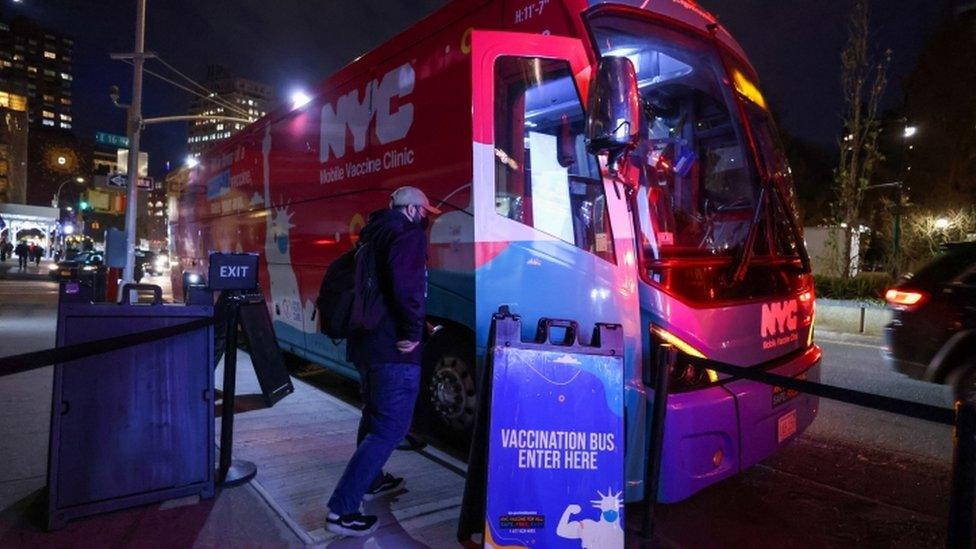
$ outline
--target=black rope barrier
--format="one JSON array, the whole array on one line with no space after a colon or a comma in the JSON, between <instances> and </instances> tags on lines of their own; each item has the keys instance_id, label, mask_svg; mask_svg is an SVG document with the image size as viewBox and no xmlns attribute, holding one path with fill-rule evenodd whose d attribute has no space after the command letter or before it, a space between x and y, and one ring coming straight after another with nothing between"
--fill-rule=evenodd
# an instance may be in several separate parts
<instances>
[{"instance_id":1,"label":"black rope barrier","mask_svg":"<svg viewBox=\"0 0 976 549\"><path fill-rule=\"evenodd\" d=\"M217 323L213 316L166 327L49 349L4 357L0 357L0 377L28 371L57 363L64 363L167 338L193 331Z\"/></svg>"},{"instance_id":2,"label":"black rope barrier","mask_svg":"<svg viewBox=\"0 0 976 549\"><path fill-rule=\"evenodd\" d=\"M738 378L752 380L825 398L859 406L947 425L955 425L955 411L951 409L854 390L771 373L757 368L748 368L682 354L681 358L694 366L712 370Z\"/></svg>"}]
</instances>

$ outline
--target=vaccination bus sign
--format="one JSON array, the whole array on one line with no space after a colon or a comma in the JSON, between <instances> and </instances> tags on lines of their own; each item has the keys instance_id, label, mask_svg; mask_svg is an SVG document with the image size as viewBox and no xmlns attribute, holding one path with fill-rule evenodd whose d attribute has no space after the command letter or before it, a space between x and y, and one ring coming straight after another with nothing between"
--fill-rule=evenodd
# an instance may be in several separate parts
<instances>
[{"instance_id":1,"label":"vaccination bus sign","mask_svg":"<svg viewBox=\"0 0 976 549\"><path fill-rule=\"evenodd\" d=\"M517 547L614 548L623 547L624 462L623 435L623 370L621 356L585 354L550 346L550 350L527 349L510 346L496 346L493 353L484 538L486 547Z\"/></svg>"}]
</instances>

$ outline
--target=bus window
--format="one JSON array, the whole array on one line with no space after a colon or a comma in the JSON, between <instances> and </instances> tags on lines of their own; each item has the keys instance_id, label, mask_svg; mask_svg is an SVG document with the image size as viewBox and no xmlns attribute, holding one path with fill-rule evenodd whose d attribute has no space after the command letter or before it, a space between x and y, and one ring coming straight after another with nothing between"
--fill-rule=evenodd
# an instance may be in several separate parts
<instances>
[{"instance_id":1,"label":"bus window","mask_svg":"<svg viewBox=\"0 0 976 549\"><path fill-rule=\"evenodd\" d=\"M646 203L638 205L644 259L652 263L666 261L679 257L722 257L727 259L742 251L758 201L760 183L752 168L733 95L723 83L723 66L712 43L646 21L601 15L592 20L593 35L602 55L627 56L635 66L644 113L641 130L642 141L629 158L640 174L640 198Z\"/></svg>"},{"instance_id":2,"label":"bus window","mask_svg":"<svg viewBox=\"0 0 976 549\"><path fill-rule=\"evenodd\" d=\"M584 137L585 118L578 92L568 64L564 61L536 58L502 57L496 62L495 127L496 213L530 226L611 262L616 262L604 190L595 158L586 152Z\"/></svg>"}]
</instances>

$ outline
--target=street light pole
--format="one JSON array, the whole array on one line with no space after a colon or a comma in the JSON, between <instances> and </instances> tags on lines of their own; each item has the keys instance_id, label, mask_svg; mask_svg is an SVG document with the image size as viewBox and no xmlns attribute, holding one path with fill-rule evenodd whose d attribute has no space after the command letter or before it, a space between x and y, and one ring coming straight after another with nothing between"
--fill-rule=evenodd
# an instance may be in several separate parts
<instances>
[{"instance_id":1,"label":"street light pole","mask_svg":"<svg viewBox=\"0 0 976 549\"><path fill-rule=\"evenodd\" d=\"M135 49L132 57L134 69L133 78L132 100L128 112L128 138L129 142L127 198L126 209L126 259L123 274L123 282L134 282L135 247L136 243L136 228L139 164L140 137L142 122L142 114L141 110L144 54L146 6L146 0L137 0L135 40Z\"/></svg>"},{"instance_id":2,"label":"street light pole","mask_svg":"<svg viewBox=\"0 0 976 549\"><path fill-rule=\"evenodd\" d=\"M893 276L897 277L900 271L901 251L900 245L901 229L901 222L904 182L908 180L909 173L911 168L908 162L908 152L910 149L907 141L917 133L917 127L909 124L907 118L902 117L905 124L902 133L901 176L901 180L896 187L896 195L895 214L893 230L893 251L894 259L892 267L892 272Z\"/></svg>"},{"instance_id":3,"label":"street light pole","mask_svg":"<svg viewBox=\"0 0 976 549\"><path fill-rule=\"evenodd\" d=\"M59 208L60 193L65 185L70 182L74 181L79 184L84 183L84 179L80 177L77 177L73 179L70 178L62 182L59 186L56 192L53 196L52 201L52 207Z\"/></svg>"},{"instance_id":4,"label":"street light pole","mask_svg":"<svg viewBox=\"0 0 976 549\"><path fill-rule=\"evenodd\" d=\"M902 205L904 181L895 181L893 182L871 185L865 188L865 191L880 188L896 188L893 231L893 264L893 275L897 277L899 269L898 265L900 257L900 247L901 225Z\"/></svg>"}]
</instances>

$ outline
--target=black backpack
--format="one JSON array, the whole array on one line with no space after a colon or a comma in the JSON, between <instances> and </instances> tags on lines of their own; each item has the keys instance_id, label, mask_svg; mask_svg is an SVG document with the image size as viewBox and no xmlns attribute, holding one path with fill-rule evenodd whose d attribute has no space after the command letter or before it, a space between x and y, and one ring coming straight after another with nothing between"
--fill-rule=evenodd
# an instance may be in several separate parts
<instances>
[{"instance_id":1,"label":"black backpack","mask_svg":"<svg viewBox=\"0 0 976 549\"><path fill-rule=\"evenodd\" d=\"M376 262L374 247L367 242L361 241L356 247L338 257L327 269L322 281L316 304L319 316L321 332L334 340L345 339L358 332L367 331L376 327L385 311Z\"/></svg>"}]
</instances>

